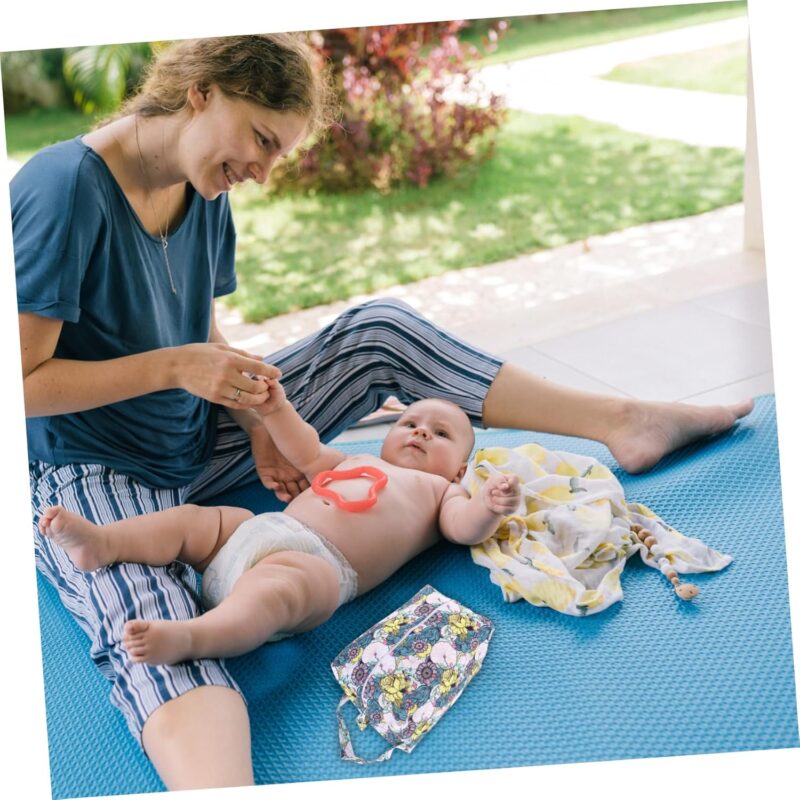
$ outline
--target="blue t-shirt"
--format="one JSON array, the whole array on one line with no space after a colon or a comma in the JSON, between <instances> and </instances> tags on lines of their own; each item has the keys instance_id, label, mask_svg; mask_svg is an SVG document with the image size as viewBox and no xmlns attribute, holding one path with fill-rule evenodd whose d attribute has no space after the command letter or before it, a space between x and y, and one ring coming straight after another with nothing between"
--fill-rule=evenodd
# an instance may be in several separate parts
<instances>
[{"instance_id":1,"label":"blue t-shirt","mask_svg":"<svg viewBox=\"0 0 800 800\"><path fill-rule=\"evenodd\" d=\"M172 293L159 237L147 233L103 159L78 138L45 148L22 167L11 182L11 205L19 310L65 321L53 357L89 361L110 359L166 347L209 341L213 297L233 292L236 285L234 266L235 232L226 194L208 202L188 186L186 215L169 237L168 256L177 294ZM27 420L29 458L53 464L92 463L105 465L158 488L186 485L197 476L213 452L214 422L211 404L177 388L157 392L83 412Z\"/></svg>"}]
</instances>

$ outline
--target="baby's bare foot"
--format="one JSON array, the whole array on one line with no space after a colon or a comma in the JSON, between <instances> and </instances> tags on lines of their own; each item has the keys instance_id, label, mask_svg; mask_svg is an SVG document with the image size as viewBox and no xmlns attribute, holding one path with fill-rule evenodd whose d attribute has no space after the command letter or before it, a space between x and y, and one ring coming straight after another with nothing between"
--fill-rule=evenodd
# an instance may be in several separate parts
<instances>
[{"instance_id":1,"label":"baby's bare foot","mask_svg":"<svg viewBox=\"0 0 800 800\"><path fill-rule=\"evenodd\" d=\"M192 658L192 636L186 621L174 620L131 620L124 625L122 642L134 662L145 662L153 664L174 664Z\"/></svg>"},{"instance_id":2,"label":"baby's bare foot","mask_svg":"<svg viewBox=\"0 0 800 800\"><path fill-rule=\"evenodd\" d=\"M748 400L724 406L701 406L678 403L633 402L624 410L619 426L609 436L606 443L619 464L630 473L642 472L651 468L666 455L677 449L693 442L719 434L727 430L740 418L750 413L753 407L753 400Z\"/></svg>"},{"instance_id":3,"label":"baby's bare foot","mask_svg":"<svg viewBox=\"0 0 800 800\"><path fill-rule=\"evenodd\" d=\"M39 529L42 534L48 537L65 550L70 558L78 569L89 571L109 564L113 561L107 536L102 528L87 520L78 514L67 510L60 506L55 506L46 509L39 521Z\"/></svg>"}]
</instances>

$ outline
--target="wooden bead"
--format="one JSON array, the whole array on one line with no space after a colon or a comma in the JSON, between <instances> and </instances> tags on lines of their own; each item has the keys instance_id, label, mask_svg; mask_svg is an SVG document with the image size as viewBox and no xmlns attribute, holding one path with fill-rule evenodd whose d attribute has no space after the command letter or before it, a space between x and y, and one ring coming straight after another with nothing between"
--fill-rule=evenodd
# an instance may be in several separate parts
<instances>
[{"instance_id":1,"label":"wooden bead","mask_svg":"<svg viewBox=\"0 0 800 800\"><path fill-rule=\"evenodd\" d=\"M637 524L631 524L630 530L649 551L655 559L661 571L673 586L677 595L683 600L690 600L699 594L699 589L696 585L688 583L681 584L676 570L671 566L671 562L663 555L663 549L658 545L658 541L652 532Z\"/></svg>"},{"instance_id":2,"label":"wooden bead","mask_svg":"<svg viewBox=\"0 0 800 800\"><path fill-rule=\"evenodd\" d=\"M691 600L699 594L699 587L690 583L684 583L675 587L676 594L683 600Z\"/></svg>"}]
</instances>

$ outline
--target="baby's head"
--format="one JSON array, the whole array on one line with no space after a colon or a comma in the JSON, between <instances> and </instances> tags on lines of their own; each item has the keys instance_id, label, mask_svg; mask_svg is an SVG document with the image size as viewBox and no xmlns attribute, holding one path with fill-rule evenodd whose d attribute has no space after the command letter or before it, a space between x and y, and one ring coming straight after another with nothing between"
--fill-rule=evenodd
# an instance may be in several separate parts
<instances>
[{"instance_id":1,"label":"baby's head","mask_svg":"<svg viewBox=\"0 0 800 800\"><path fill-rule=\"evenodd\" d=\"M474 433L468 417L457 405L446 400L436 399L427 399L410 404L386 436L381 452L381 458L397 466L416 469L441 476L450 481L460 480L464 473L470 453L474 444Z\"/></svg>"}]
</instances>

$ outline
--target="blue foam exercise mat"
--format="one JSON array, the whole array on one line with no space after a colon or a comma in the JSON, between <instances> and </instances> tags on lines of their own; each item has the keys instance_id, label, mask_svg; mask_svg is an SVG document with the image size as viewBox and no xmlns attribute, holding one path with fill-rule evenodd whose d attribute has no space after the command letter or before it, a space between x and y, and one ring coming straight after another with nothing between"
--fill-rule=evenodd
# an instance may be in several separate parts
<instances>
[{"instance_id":1,"label":"blue foam exercise mat","mask_svg":"<svg viewBox=\"0 0 800 800\"><path fill-rule=\"evenodd\" d=\"M678 599L663 576L632 558L622 574L624 601L597 615L578 619L525 603L506 604L485 570L472 563L468 549L443 542L409 563L386 583L342 608L322 627L227 662L247 697L251 717L256 781L261 784L790 747L799 746L774 400L772 396L759 397L754 412L725 435L669 456L651 472L635 477L620 471L604 446L580 439L515 431L489 431L478 435L478 446L514 446L534 440L546 447L591 455L612 466L630 499L644 503L679 530L735 557L726 571L688 578L701 587L701 596L689 604ZM344 646L428 583L494 621L495 631L483 668L458 701L411 755L399 752L382 764L362 766L340 761L335 710L341 693L328 665ZM40 576L39 584L48 731L54 798L154 791L164 788L108 700L109 687L90 662L87 638L59 604L55 591ZM219 503L249 506L253 511L275 510L280 504L256 483L218 497ZM357 753L373 757L384 749L384 740L369 730L353 734ZM379 441L347 444L347 452L379 452ZM354 730L355 712L345 715Z\"/></svg>"}]
</instances>

